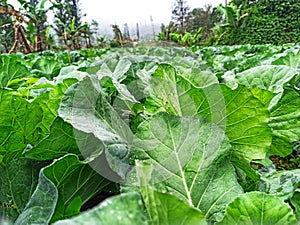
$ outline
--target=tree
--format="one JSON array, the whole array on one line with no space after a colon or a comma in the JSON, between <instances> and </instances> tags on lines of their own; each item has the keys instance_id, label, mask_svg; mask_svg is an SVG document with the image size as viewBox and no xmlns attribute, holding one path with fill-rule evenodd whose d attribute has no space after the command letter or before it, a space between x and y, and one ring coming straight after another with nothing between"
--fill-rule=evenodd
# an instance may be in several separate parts
<instances>
[{"instance_id":1,"label":"tree","mask_svg":"<svg viewBox=\"0 0 300 225\"><path fill-rule=\"evenodd\" d=\"M152 29L153 37L155 37L155 29L154 25L153 18L154 17L150 16L150 20Z\"/></svg>"},{"instance_id":2,"label":"tree","mask_svg":"<svg viewBox=\"0 0 300 225\"><path fill-rule=\"evenodd\" d=\"M54 24L55 24L54 28L59 38L60 36L60 40L64 40L65 31L65 27L69 25L74 21L74 30L75 30L80 26L82 25L81 20L84 15L82 13L80 6L79 0L56 0L57 4L55 15L55 19Z\"/></svg>"},{"instance_id":3,"label":"tree","mask_svg":"<svg viewBox=\"0 0 300 225\"><path fill-rule=\"evenodd\" d=\"M122 33L118 25L116 24L112 25L111 25L113 30L114 36L114 41L118 42L122 42L124 40L123 37Z\"/></svg>"},{"instance_id":4,"label":"tree","mask_svg":"<svg viewBox=\"0 0 300 225\"><path fill-rule=\"evenodd\" d=\"M232 1L228 6L218 6L217 9L225 16L225 20L223 24L216 25L214 29L216 32L217 39L216 42L218 44L220 39L221 40L225 38L223 37L228 37L228 35L230 36L233 34L237 34L241 28L245 27L245 18L250 15L247 13L242 14L243 11L242 11L241 7L237 7ZM231 41L236 39L233 38L235 37L231 37L232 39Z\"/></svg>"},{"instance_id":5,"label":"tree","mask_svg":"<svg viewBox=\"0 0 300 225\"><path fill-rule=\"evenodd\" d=\"M60 25L64 26L64 31L63 37L64 43L68 49L80 49L81 47L80 38L86 38L86 35L89 31L89 27L88 23L81 24L81 25L76 27L75 23L76 25L75 16L70 24L62 24Z\"/></svg>"},{"instance_id":6,"label":"tree","mask_svg":"<svg viewBox=\"0 0 300 225\"><path fill-rule=\"evenodd\" d=\"M196 33L200 27L204 27L203 34L205 39L207 39L213 34L212 29L215 25L215 24L220 22L222 18L222 14L215 8L212 8L212 4L208 4L203 7L205 8L196 8L189 12L187 22L187 31L191 33Z\"/></svg>"},{"instance_id":7,"label":"tree","mask_svg":"<svg viewBox=\"0 0 300 225\"><path fill-rule=\"evenodd\" d=\"M50 10L45 8L45 4L48 0L32 0L28 1L24 0L18 0L18 1L21 5L21 7L25 10L24 14L29 18L29 22L26 29L28 38L33 45L35 51L41 51L45 49L45 39L46 39L45 35L47 27L48 27L47 22L47 11ZM49 9L51 10L53 6Z\"/></svg>"},{"instance_id":8,"label":"tree","mask_svg":"<svg viewBox=\"0 0 300 225\"><path fill-rule=\"evenodd\" d=\"M185 28L187 17L188 19L188 15L190 8L187 4L185 0L175 0L175 2L173 6L172 13L172 18L175 22L178 27L178 30L180 33L184 33L186 30L186 26Z\"/></svg>"},{"instance_id":9,"label":"tree","mask_svg":"<svg viewBox=\"0 0 300 225\"><path fill-rule=\"evenodd\" d=\"M12 5L6 4L5 0L3 6L0 6L0 14L10 16L15 19L14 20L13 28L14 34L14 42L12 47L10 48L9 53L11 53L17 49L24 52L25 53L29 53L33 52L33 48L27 37L25 33L25 30L22 24L23 23L29 24L29 22L20 11L15 10Z\"/></svg>"},{"instance_id":10,"label":"tree","mask_svg":"<svg viewBox=\"0 0 300 225\"><path fill-rule=\"evenodd\" d=\"M123 39L125 40L129 40L130 38L129 28L127 23L125 23L124 26Z\"/></svg>"},{"instance_id":11,"label":"tree","mask_svg":"<svg viewBox=\"0 0 300 225\"><path fill-rule=\"evenodd\" d=\"M15 20L13 27L15 40L13 46L9 52L13 52L17 49L23 48L24 52L41 51L45 49L46 45L46 35L47 23L46 25L47 18L46 11L52 10L54 6L52 5L46 9L45 5L48 0L32 0L28 1L24 0L16 0L21 4L20 11L15 10L11 5L7 4L7 1L1 1L1 7L0 14L4 14L12 16ZM23 26L25 22L26 26Z\"/></svg>"},{"instance_id":12,"label":"tree","mask_svg":"<svg viewBox=\"0 0 300 225\"><path fill-rule=\"evenodd\" d=\"M0 15L0 53L9 52L10 49L14 42L14 34L13 21L10 14L5 13L1 14ZM6 8L10 6L4 1L0 2L0 7Z\"/></svg>"},{"instance_id":13,"label":"tree","mask_svg":"<svg viewBox=\"0 0 300 225\"><path fill-rule=\"evenodd\" d=\"M95 20L93 19L89 25L88 27L89 31L89 36L88 38L90 42L90 47L92 47L92 42L96 44L98 43L97 39L97 35L99 30L99 23Z\"/></svg>"},{"instance_id":14,"label":"tree","mask_svg":"<svg viewBox=\"0 0 300 225\"><path fill-rule=\"evenodd\" d=\"M136 30L137 40L140 40L140 34L139 25L140 24L136 23Z\"/></svg>"}]
</instances>

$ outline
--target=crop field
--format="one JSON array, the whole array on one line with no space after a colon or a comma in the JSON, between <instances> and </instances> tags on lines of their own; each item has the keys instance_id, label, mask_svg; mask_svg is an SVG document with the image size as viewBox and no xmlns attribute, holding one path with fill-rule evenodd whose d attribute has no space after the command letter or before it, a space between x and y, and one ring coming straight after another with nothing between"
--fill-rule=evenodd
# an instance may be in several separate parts
<instances>
[{"instance_id":1,"label":"crop field","mask_svg":"<svg viewBox=\"0 0 300 225\"><path fill-rule=\"evenodd\" d=\"M140 225L196 225L205 224L228 225L258 224L287 225L300 224L300 59L300 45L286 44L281 46L267 45L250 45L184 48L178 47L144 47L109 49L90 49L59 52L49 51L27 54L0 54L0 224L29 225L33 224Z\"/></svg>"}]
</instances>

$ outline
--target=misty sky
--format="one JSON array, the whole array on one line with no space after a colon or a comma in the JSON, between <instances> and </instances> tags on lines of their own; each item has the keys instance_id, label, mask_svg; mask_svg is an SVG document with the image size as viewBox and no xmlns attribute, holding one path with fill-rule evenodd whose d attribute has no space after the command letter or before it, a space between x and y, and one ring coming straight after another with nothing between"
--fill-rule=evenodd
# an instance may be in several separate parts
<instances>
[{"instance_id":1,"label":"misty sky","mask_svg":"<svg viewBox=\"0 0 300 225\"><path fill-rule=\"evenodd\" d=\"M143 23L150 23L150 17L152 16L154 23L168 23L171 19L171 11L174 0L111 0L80 0L82 9L87 15L87 20L94 19L101 23L110 23L123 24L126 22L129 24L135 24L136 22ZM206 4L211 4L215 6L225 2L224 0L187 0L187 4L192 8L202 7Z\"/></svg>"},{"instance_id":2,"label":"misty sky","mask_svg":"<svg viewBox=\"0 0 300 225\"><path fill-rule=\"evenodd\" d=\"M89 21L93 19L102 24L122 24L127 23L131 25L138 23L150 23L150 19L151 15L154 23L168 23L171 19L171 10L174 0L109 0L80 0L82 11L87 14L84 20ZM202 7L206 4L212 4L214 7L222 3L224 4L225 0L187 0L187 4L192 8ZM17 0L8 0L8 3L16 5Z\"/></svg>"}]
</instances>

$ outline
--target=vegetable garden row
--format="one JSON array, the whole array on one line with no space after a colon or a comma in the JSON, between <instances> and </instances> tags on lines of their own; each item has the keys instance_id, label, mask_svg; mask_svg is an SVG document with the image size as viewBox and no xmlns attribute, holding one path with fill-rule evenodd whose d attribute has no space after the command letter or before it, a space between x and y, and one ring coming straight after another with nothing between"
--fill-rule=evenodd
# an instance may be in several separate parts
<instances>
[{"instance_id":1,"label":"vegetable garden row","mask_svg":"<svg viewBox=\"0 0 300 225\"><path fill-rule=\"evenodd\" d=\"M300 171L297 167L300 135L300 45L289 44L284 46L261 45L225 46L187 49L183 48L142 47L117 49L91 49L69 52L58 52L46 51L41 53L5 55L0 57L0 224L131 224L191 225L208 224L228 225L237 224L300 224ZM281 160L294 159L287 162Z\"/></svg>"}]
</instances>

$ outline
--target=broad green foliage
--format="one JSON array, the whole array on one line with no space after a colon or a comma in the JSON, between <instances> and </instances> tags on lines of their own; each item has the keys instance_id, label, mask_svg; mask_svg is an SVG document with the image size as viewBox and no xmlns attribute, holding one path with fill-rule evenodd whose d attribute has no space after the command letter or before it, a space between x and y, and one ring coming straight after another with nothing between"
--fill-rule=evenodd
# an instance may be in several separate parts
<instances>
[{"instance_id":1,"label":"broad green foliage","mask_svg":"<svg viewBox=\"0 0 300 225\"><path fill-rule=\"evenodd\" d=\"M30 103L24 99L18 96L14 96L11 91L5 90L0 90L0 98L1 102L0 109L0 125L1 129L0 138L0 150L1 158L4 164L8 163L13 159L18 157L26 147L28 145L32 145L38 141L41 137L40 132L41 128L38 127L41 125L42 119L42 111L40 107L36 105Z\"/></svg>"},{"instance_id":2,"label":"broad green foliage","mask_svg":"<svg viewBox=\"0 0 300 225\"><path fill-rule=\"evenodd\" d=\"M291 153L292 149L292 143L299 140L300 131L299 128L299 112L298 108L299 102L299 91L286 84L291 81L297 75L297 71L290 67L286 66L280 66L266 65L253 68L237 74L236 78L237 84L242 84L249 88L257 88L254 92L255 97L267 105L270 112L270 117L268 123L269 127L272 129L273 137L271 148L269 154L274 154L282 156L285 156ZM269 90L269 94L263 90ZM275 97L271 93L278 95Z\"/></svg>"},{"instance_id":3,"label":"broad green foliage","mask_svg":"<svg viewBox=\"0 0 300 225\"><path fill-rule=\"evenodd\" d=\"M254 88L252 87L259 88L265 90L267 90L274 93L278 93L283 91L283 85L287 83L289 81L295 76L296 72L295 70L288 66L263 65L265 66L259 66L252 69L247 70L237 74L236 78L238 83L243 85L249 88Z\"/></svg>"},{"instance_id":4,"label":"broad green foliage","mask_svg":"<svg viewBox=\"0 0 300 225\"><path fill-rule=\"evenodd\" d=\"M103 154L107 154L107 160L114 172L116 172L123 180L129 168L129 157L128 144L130 144L131 132L124 122L114 110L105 98L105 94L101 92L98 82L95 78L93 79L88 78L83 80L77 85L72 85L66 93L59 110L59 114L63 119L71 124L74 128L87 134L89 134L86 138L89 136L93 136L97 139L92 147L95 155L96 150L98 155ZM91 153L86 152L87 145L83 142L83 146L79 145L79 148L82 152L84 156Z\"/></svg>"},{"instance_id":5,"label":"broad green foliage","mask_svg":"<svg viewBox=\"0 0 300 225\"><path fill-rule=\"evenodd\" d=\"M83 214L72 219L59 221L53 224L58 225L70 225L74 224L83 225L97 224L101 225L114 224L120 224L129 225L136 224L145 225L149 224L147 221L147 217L144 212L142 200L139 194L132 192L134 193L129 193L120 195L109 199L103 202L97 207Z\"/></svg>"},{"instance_id":6,"label":"broad green foliage","mask_svg":"<svg viewBox=\"0 0 300 225\"><path fill-rule=\"evenodd\" d=\"M262 45L228 46L187 49L177 48L131 48L104 50L93 49L58 53L50 51L25 55L20 54L0 56L0 107L0 220L20 224L151 224L155 225L176 224L299 224L300 212L299 187L300 181L298 169L278 171L274 169L281 160L276 161L276 156L285 156L296 161L299 154L300 124L299 46L290 44L281 46Z\"/></svg>"},{"instance_id":7,"label":"broad green foliage","mask_svg":"<svg viewBox=\"0 0 300 225\"><path fill-rule=\"evenodd\" d=\"M269 113L266 106L261 103L250 91L243 87L240 87L236 90L232 90L222 85L218 86L214 85L202 85L206 88L201 88L199 83L196 88L187 80L178 75L173 67L166 65L160 65L153 75L153 82L149 81L152 88L152 99L157 98L155 102L159 104L158 111L164 111L181 116L186 116L201 115L224 128L234 151L233 156L235 162L240 164L246 164L253 159L263 159L271 144L270 128L268 126ZM152 110L154 106L146 106ZM201 74L196 74L201 78ZM239 166L246 167L244 165Z\"/></svg>"},{"instance_id":8,"label":"broad green foliage","mask_svg":"<svg viewBox=\"0 0 300 225\"><path fill-rule=\"evenodd\" d=\"M276 197L271 196L267 194L258 192L250 192L252 193L247 193L237 198L227 207L224 219L220 222L216 224L221 225L236 225L243 224L247 225L254 224L272 225L274 224L278 225L283 224L292 225L297 223L296 218L292 211L291 207L280 199Z\"/></svg>"},{"instance_id":9,"label":"broad green foliage","mask_svg":"<svg viewBox=\"0 0 300 225\"><path fill-rule=\"evenodd\" d=\"M7 56L2 55L0 59L0 88L2 88L9 87L13 79L21 78L30 77L31 75L27 69L26 66L23 65L13 57Z\"/></svg>"},{"instance_id":10,"label":"broad green foliage","mask_svg":"<svg viewBox=\"0 0 300 225\"><path fill-rule=\"evenodd\" d=\"M82 204L101 191L112 183L102 177L85 162L80 161L77 156L73 155L66 155L51 165L44 169L43 173L55 186L58 191L58 198L54 214L51 221L54 221L76 215L79 213L78 201ZM111 190L114 191L113 187Z\"/></svg>"},{"instance_id":11,"label":"broad green foliage","mask_svg":"<svg viewBox=\"0 0 300 225\"><path fill-rule=\"evenodd\" d=\"M269 194L278 196L279 197L284 200L287 200L292 198L294 194L297 190L300 182L300 173L299 169L294 169L296 170L275 172L268 174L264 175L261 177L261 181L259 183L258 189L263 192L269 193Z\"/></svg>"},{"instance_id":12,"label":"broad green foliage","mask_svg":"<svg viewBox=\"0 0 300 225\"><path fill-rule=\"evenodd\" d=\"M49 134L36 145L29 150L24 153L26 157L38 160L49 160L61 157L69 153L72 153L80 155L75 138L73 136L73 127L68 124L63 122L62 118L58 118L53 121L50 128ZM63 145L60 143L64 143Z\"/></svg>"},{"instance_id":13,"label":"broad green foliage","mask_svg":"<svg viewBox=\"0 0 300 225\"><path fill-rule=\"evenodd\" d=\"M145 204L152 224L158 224L175 225L179 224L188 225L203 225L207 224L204 214L200 211L192 207L180 200L174 196L168 194L155 191L145 188L144 191L142 187L142 193L144 197ZM162 207L166 210L161 210Z\"/></svg>"},{"instance_id":14,"label":"broad green foliage","mask_svg":"<svg viewBox=\"0 0 300 225\"><path fill-rule=\"evenodd\" d=\"M269 124L273 131L273 137L272 148L271 150L273 154L282 155L284 156L289 154L292 149L289 143L295 142L299 140L300 132L300 113L299 109L300 99L300 94L299 90L290 87L286 87L283 92L281 97L277 103L270 108L271 116ZM290 151L287 151L288 148Z\"/></svg>"},{"instance_id":15,"label":"broad green foliage","mask_svg":"<svg viewBox=\"0 0 300 225\"><path fill-rule=\"evenodd\" d=\"M226 105L226 134L228 137L234 151L232 160L243 169L250 173L249 169L246 168L250 161L254 159L263 159L271 143L271 131L268 124L269 113L266 106L262 104L259 100L255 98L249 90L242 86L238 87L237 89L232 91L223 85L223 93Z\"/></svg>"},{"instance_id":16,"label":"broad green foliage","mask_svg":"<svg viewBox=\"0 0 300 225\"><path fill-rule=\"evenodd\" d=\"M229 154L230 145L222 130L215 125L206 121L199 117L178 117L163 113L164 114L157 114L148 121L143 122L138 128L136 134L138 138L136 146L133 147L136 152L136 158L141 158L153 165L153 182L157 183L157 188L162 190L166 189L179 198L184 200L190 205L202 210L208 218L213 216L216 217L215 213L220 213L220 208L227 204L232 200L233 196L240 194L242 190L235 179L234 171L229 161L225 156ZM227 174L226 179L220 179L225 172ZM222 169L215 169L222 165Z\"/></svg>"},{"instance_id":17,"label":"broad green foliage","mask_svg":"<svg viewBox=\"0 0 300 225\"><path fill-rule=\"evenodd\" d=\"M23 211L27 203L31 198L32 194L33 194L38 181L39 170L48 163L31 160L21 158L10 161L8 165L0 167L1 176L0 179L0 217L7 217L11 220L16 219Z\"/></svg>"},{"instance_id":18,"label":"broad green foliage","mask_svg":"<svg viewBox=\"0 0 300 225\"><path fill-rule=\"evenodd\" d=\"M51 58L41 58L36 61L32 67L35 70L31 71L35 73L40 77L46 77L47 79L51 79L56 76L57 76L61 67L60 63L53 57Z\"/></svg>"},{"instance_id":19,"label":"broad green foliage","mask_svg":"<svg viewBox=\"0 0 300 225\"><path fill-rule=\"evenodd\" d=\"M239 26L231 26L234 24L229 23L230 26L222 33L223 35L219 36L219 40L218 44L234 45L239 44L273 44L278 45L286 43L296 43L300 40L298 36L299 30L299 21L297 15L300 13L299 0L261 0L259 1L231 1L237 5L232 4L230 8L235 9L234 13L229 14L225 14L227 19L233 18L237 17L237 21Z\"/></svg>"},{"instance_id":20,"label":"broad green foliage","mask_svg":"<svg viewBox=\"0 0 300 225\"><path fill-rule=\"evenodd\" d=\"M58 196L57 190L52 182L48 178L47 179L41 170L39 177L39 182L34 193L32 195L26 206L21 214L15 222L15 224L19 225L26 224L48 224L50 221L54 211Z\"/></svg>"},{"instance_id":21,"label":"broad green foliage","mask_svg":"<svg viewBox=\"0 0 300 225\"><path fill-rule=\"evenodd\" d=\"M26 224L47 223L70 217L80 213L80 205L83 204L98 193L109 187L110 191L115 191L115 186L110 186L112 183L102 177L85 162L80 162L77 156L69 154L61 158L57 161L46 167L41 170L37 186L33 185L32 186L35 190L30 200L30 194L27 193L28 197L25 200L29 201L24 210L23 211L24 206L20 205L20 208L15 207L19 214L21 214L17 219L16 224ZM32 176L35 174L27 174Z\"/></svg>"}]
</instances>

